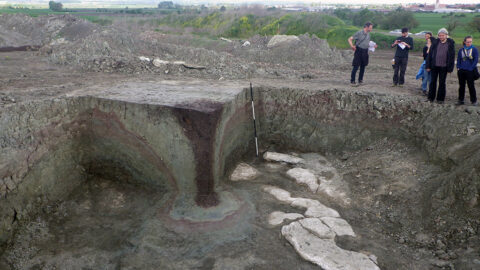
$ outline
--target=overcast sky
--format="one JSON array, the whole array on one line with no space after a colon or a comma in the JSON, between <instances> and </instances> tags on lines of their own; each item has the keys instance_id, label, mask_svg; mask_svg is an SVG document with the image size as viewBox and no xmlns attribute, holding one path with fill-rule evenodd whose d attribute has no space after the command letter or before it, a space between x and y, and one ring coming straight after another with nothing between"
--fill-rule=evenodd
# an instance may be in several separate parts
<instances>
[{"instance_id":1,"label":"overcast sky","mask_svg":"<svg viewBox=\"0 0 480 270\"><path fill-rule=\"evenodd\" d=\"M313 3L323 3L325 4L330 3L351 4L355 5L368 4L385 4L420 3L434 4L436 0L406 0L402 1L394 0L325 0L321 1L317 0L274 0L270 1L266 0L222 0L218 1L212 0L169 0L175 3L184 4L209 3L215 4L222 3L238 4L245 3L277 4ZM155 5L164 0L124 0L105 0L102 2L109 3L114 2L128 5L129 4L133 4L141 2L143 4ZM466 3L479 4L480 0L439 0L443 4ZM24 0L10 1L0 0L0 2L4 2L13 4L16 3L30 3L34 2L41 3L48 3L49 0ZM95 2L99 3L103 0L87 0L65 1L59 0L56 2L62 2L66 3L73 2Z\"/></svg>"},{"instance_id":2,"label":"overcast sky","mask_svg":"<svg viewBox=\"0 0 480 270\"><path fill-rule=\"evenodd\" d=\"M293 3L297 2L310 3L331 3L354 4L363 4L367 3L378 4L390 4L415 3L421 3L434 4L436 0L407 0L403 1L391 0L325 0L321 1L317 0L302 0L298 1L292 0L278 0L270 1L248 0L225 0L221 1L205 0L195 0L187 1L189 0L184 0L180 2L198 2L221 3L237 3L241 2L248 3L260 3L267 4L272 2L283 3ZM480 0L440 0L440 3L444 4L465 3L480 3Z\"/></svg>"}]
</instances>

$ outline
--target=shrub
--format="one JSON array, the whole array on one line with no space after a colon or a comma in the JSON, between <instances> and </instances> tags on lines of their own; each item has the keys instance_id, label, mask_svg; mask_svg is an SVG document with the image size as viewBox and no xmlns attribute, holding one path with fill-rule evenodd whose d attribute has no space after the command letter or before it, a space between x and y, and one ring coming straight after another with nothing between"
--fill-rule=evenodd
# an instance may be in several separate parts
<instances>
[{"instance_id":1,"label":"shrub","mask_svg":"<svg viewBox=\"0 0 480 270\"><path fill-rule=\"evenodd\" d=\"M381 25L383 29L394 29L406 27L410 29L417 27L419 23L414 17L412 12L399 8L394 11L387 14Z\"/></svg>"},{"instance_id":2,"label":"shrub","mask_svg":"<svg viewBox=\"0 0 480 270\"><path fill-rule=\"evenodd\" d=\"M476 17L474 18L468 23L468 27L472 29L473 31L477 31L480 32L480 17Z\"/></svg>"},{"instance_id":3,"label":"shrub","mask_svg":"<svg viewBox=\"0 0 480 270\"><path fill-rule=\"evenodd\" d=\"M50 1L49 4L49 9L53 11L59 12L62 11L63 7L62 3L53 1Z\"/></svg>"}]
</instances>

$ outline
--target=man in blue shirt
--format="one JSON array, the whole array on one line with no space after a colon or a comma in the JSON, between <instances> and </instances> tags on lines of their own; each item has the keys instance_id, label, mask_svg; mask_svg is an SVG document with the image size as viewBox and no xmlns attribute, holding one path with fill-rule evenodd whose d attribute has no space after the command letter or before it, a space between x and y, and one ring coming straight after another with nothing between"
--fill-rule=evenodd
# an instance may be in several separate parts
<instances>
[{"instance_id":1,"label":"man in blue shirt","mask_svg":"<svg viewBox=\"0 0 480 270\"><path fill-rule=\"evenodd\" d=\"M396 46L397 48L394 59L395 63L394 65L393 86L397 86L403 87L405 81L404 77L407 66L408 60L408 55L410 50L413 50L414 46L413 45L413 39L408 36L408 28L402 28L402 35L395 40L391 46L392 48Z\"/></svg>"}]
</instances>

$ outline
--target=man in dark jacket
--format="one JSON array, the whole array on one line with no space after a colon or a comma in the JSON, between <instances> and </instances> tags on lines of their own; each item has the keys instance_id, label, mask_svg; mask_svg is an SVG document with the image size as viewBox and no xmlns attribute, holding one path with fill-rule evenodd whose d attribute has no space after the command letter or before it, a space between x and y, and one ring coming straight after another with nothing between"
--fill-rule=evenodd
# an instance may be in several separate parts
<instances>
[{"instance_id":1,"label":"man in dark jacket","mask_svg":"<svg viewBox=\"0 0 480 270\"><path fill-rule=\"evenodd\" d=\"M449 32L445 28L441 28L438 32L438 39L435 39L432 45L426 61L426 70L431 72L431 79L428 96L428 100L432 102L436 99L439 104L444 103L446 92L446 79L447 73L451 73L454 69L455 53L455 44L453 40L447 37ZM437 93L437 78L438 80L438 96Z\"/></svg>"},{"instance_id":2,"label":"man in dark jacket","mask_svg":"<svg viewBox=\"0 0 480 270\"><path fill-rule=\"evenodd\" d=\"M413 45L413 39L410 37L408 37L408 28L402 28L402 35L395 40L391 47L397 47L396 52L394 58L395 62L394 67L393 86L397 86L403 87L404 81L405 72L407 67L409 50L413 50L414 46Z\"/></svg>"}]
</instances>

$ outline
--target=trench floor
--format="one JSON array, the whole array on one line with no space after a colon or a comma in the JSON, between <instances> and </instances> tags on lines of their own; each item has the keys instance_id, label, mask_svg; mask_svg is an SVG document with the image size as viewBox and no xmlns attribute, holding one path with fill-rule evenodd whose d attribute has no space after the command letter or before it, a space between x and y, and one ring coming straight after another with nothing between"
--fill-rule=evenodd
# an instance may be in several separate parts
<instances>
[{"instance_id":1,"label":"trench floor","mask_svg":"<svg viewBox=\"0 0 480 270\"><path fill-rule=\"evenodd\" d=\"M11 245L0 257L0 269L219 269L321 269L315 265L302 259L280 233L281 226L268 225L267 218L271 212L303 213L300 209L283 204L262 190L263 185L276 186L291 192L293 196L315 199L336 210L353 228L358 237L336 237L336 244L345 249L374 254L381 269L476 269L480 266L479 239L476 234L466 235L463 242L451 241L441 230L441 224L455 221L455 216L443 216L441 220L424 212L422 206L430 196L428 188L443 171L440 167L428 162L425 156L414 147L391 139L384 139L358 151L338 154L322 153L342 177L351 203L347 205L336 198L320 193L315 194L286 176L286 171L296 166L280 163L272 163L252 158L245 161L260 171L260 176L251 181L233 182L226 179L220 188L233 192L250 205L249 209L236 224L201 233L179 233L164 225L158 213L166 205L169 195L167 190L108 179L92 177L79 187L63 202L44 209L43 213L28 223L23 225L14 238ZM319 154L296 154L311 159Z\"/></svg>"}]
</instances>

